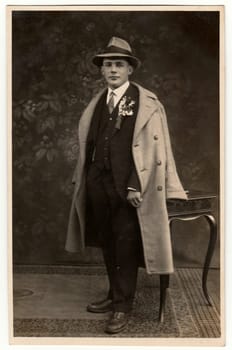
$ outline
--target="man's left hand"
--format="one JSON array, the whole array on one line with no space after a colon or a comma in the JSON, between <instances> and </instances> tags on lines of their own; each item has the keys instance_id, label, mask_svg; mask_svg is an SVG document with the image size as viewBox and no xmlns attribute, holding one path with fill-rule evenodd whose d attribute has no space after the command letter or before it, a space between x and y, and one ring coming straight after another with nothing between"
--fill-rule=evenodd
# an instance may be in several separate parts
<instances>
[{"instance_id":1,"label":"man's left hand","mask_svg":"<svg viewBox=\"0 0 232 350\"><path fill-rule=\"evenodd\" d=\"M131 205L135 207L139 207L141 204L142 200L141 193L137 191L134 191L128 190L127 200L129 201Z\"/></svg>"}]
</instances>

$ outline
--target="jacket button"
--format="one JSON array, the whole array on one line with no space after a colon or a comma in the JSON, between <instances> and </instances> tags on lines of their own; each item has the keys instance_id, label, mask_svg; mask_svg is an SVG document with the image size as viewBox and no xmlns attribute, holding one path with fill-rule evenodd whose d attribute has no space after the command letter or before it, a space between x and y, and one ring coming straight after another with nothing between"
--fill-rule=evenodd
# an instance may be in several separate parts
<instances>
[{"instance_id":1,"label":"jacket button","mask_svg":"<svg viewBox=\"0 0 232 350\"><path fill-rule=\"evenodd\" d=\"M159 160L155 163L159 166L162 164L161 160Z\"/></svg>"},{"instance_id":2,"label":"jacket button","mask_svg":"<svg viewBox=\"0 0 232 350\"><path fill-rule=\"evenodd\" d=\"M158 140L158 135L154 135L154 140Z\"/></svg>"},{"instance_id":3,"label":"jacket button","mask_svg":"<svg viewBox=\"0 0 232 350\"><path fill-rule=\"evenodd\" d=\"M157 186L157 190L160 191L162 191L163 187L161 186Z\"/></svg>"},{"instance_id":4,"label":"jacket button","mask_svg":"<svg viewBox=\"0 0 232 350\"><path fill-rule=\"evenodd\" d=\"M134 147L138 147L139 145L140 144L135 144Z\"/></svg>"}]
</instances>

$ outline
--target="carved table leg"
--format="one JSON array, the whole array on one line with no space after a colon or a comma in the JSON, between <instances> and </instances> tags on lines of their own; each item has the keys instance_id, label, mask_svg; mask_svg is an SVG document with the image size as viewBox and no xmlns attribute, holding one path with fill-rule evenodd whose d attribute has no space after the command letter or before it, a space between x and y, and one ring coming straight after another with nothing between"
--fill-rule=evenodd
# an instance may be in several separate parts
<instances>
[{"instance_id":1,"label":"carved table leg","mask_svg":"<svg viewBox=\"0 0 232 350\"><path fill-rule=\"evenodd\" d=\"M205 259L203 271L202 280L202 286L205 297L209 305L212 306L212 303L209 296L207 288L207 280L208 272L210 264L214 250L217 239L217 226L216 221L214 216L210 214L206 214L208 215L204 215L204 216L209 224L210 228L210 237L207 252Z\"/></svg>"},{"instance_id":2,"label":"carved table leg","mask_svg":"<svg viewBox=\"0 0 232 350\"><path fill-rule=\"evenodd\" d=\"M166 291L169 286L169 275L167 274L163 274L161 275L160 276L160 298L159 315L159 322L163 322L164 320L164 313L166 297Z\"/></svg>"}]
</instances>

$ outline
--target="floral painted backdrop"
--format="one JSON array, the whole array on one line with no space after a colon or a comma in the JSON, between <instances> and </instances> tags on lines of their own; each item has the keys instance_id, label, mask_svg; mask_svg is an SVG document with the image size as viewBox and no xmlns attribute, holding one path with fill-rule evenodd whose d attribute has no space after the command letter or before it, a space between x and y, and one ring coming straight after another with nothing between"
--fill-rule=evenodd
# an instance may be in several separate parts
<instances>
[{"instance_id":1,"label":"floral painted backdrop","mask_svg":"<svg viewBox=\"0 0 232 350\"><path fill-rule=\"evenodd\" d=\"M218 45L218 12L212 12L96 12L86 11L48 12L14 11L13 16L13 38L12 42L13 58L13 119L12 123L13 155L13 225L14 261L18 263L59 263L77 259L90 262L94 261L95 253L90 249L86 257L76 257L64 252L64 243L73 187L71 179L77 153L77 129L79 117L91 98L104 84L98 69L92 64L91 59L100 49L104 48L113 34L122 37L129 41L142 62L142 67L134 74L133 79L145 87L155 92L166 108L173 148L178 170L185 188L193 188L218 192L219 154ZM197 241L201 242L201 230ZM183 237L178 244L183 245Z\"/></svg>"}]
</instances>

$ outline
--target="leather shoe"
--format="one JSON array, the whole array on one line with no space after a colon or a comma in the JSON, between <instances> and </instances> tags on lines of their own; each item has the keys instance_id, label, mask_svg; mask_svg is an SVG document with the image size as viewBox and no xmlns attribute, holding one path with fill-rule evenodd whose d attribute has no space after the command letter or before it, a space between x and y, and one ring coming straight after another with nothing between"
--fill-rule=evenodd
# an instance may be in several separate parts
<instances>
[{"instance_id":1,"label":"leather shoe","mask_svg":"<svg viewBox=\"0 0 232 350\"><path fill-rule=\"evenodd\" d=\"M105 330L106 333L113 334L118 333L123 330L126 326L128 322L128 313L122 312L114 312Z\"/></svg>"},{"instance_id":2,"label":"leather shoe","mask_svg":"<svg viewBox=\"0 0 232 350\"><path fill-rule=\"evenodd\" d=\"M105 299L100 301L94 302L92 303L87 306L87 310L88 312L99 313L105 313L111 311L112 311L112 300L110 299Z\"/></svg>"}]
</instances>

